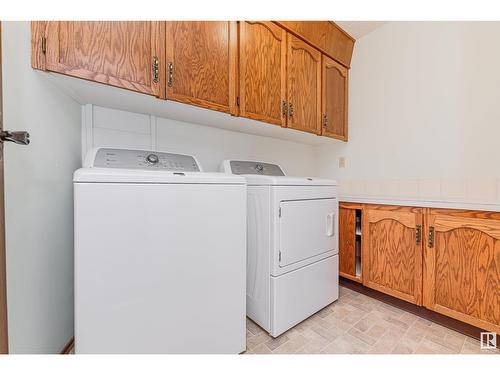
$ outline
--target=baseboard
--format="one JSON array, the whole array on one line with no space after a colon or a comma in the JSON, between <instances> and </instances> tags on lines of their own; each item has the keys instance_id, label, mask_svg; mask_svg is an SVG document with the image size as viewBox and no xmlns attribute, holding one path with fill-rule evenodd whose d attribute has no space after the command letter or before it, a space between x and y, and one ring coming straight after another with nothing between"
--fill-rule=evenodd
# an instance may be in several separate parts
<instances>
[{"instance_id":1,"label":"baseboard","mask_svg":"<svg viewBox=\"0 0 500 375\"><path fill-rule=\"evenodd\" d=\"M72 337L64 347L61 351L60 354L73 354L74 350L74 337Z\"/></svg>"},{"instance_id":2,"label":"baseboard","mask_svg":"<svg viewBox=\"0 0 500 375\"><path fill-rule=\"evenodd\" d=\"M466 323L430 310L424 307L415 305L397 298L375 290L353 281L346 278L340 277L340 285L357 292L365 295L413 314L450 329L475 339L479 341L481 334L484 330ZM500 348L500 342L496 346Z\"/></svg>"}]
</instances>

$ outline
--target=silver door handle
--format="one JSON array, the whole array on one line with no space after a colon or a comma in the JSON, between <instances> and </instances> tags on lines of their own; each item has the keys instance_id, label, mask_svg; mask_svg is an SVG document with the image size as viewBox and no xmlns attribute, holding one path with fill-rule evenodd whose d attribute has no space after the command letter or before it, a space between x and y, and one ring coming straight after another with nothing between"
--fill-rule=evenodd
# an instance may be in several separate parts
<instances>
[{"instance_id":1,"label":"silver door handle","mask_svg":"<svg viewBox=\"0 0 500 375\"><path fill-rule=\"evenodd\" d=\"M326 226L326 234L329 238L330 237L334 236L335 228L335 217L334 213L331 213L327 215Z\"/></svg>"},{"instance_id":2,"label":"silver door handle","mask_svg":"<svg viewBox=\"0 0 500 375\"><path fill-rule=\"evenodd\" d=\"M24 131L7 131L3 130L5 131L0 131L0 142L12 142L21 145L28 145L30 142L30 136L28 132Z\"/></svg>"}]
</instances>

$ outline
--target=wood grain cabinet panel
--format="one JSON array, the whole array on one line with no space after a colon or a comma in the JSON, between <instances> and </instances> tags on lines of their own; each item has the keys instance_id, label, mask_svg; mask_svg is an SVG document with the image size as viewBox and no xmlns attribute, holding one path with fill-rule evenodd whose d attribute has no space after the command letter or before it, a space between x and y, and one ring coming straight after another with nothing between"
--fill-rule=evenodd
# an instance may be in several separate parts
<instances>
[{"instance_id":1,"label":"wood grain cabinet panel","mask_svg":"<svg viewBox=\"0 0 500 375\"><path fill-rule=\"evenodd\" d=\"M237 28L236 22L220 21L179 21L179 22L166 22L167 88L167 98L177 101L229 113L236 114L237 110L236 101Z\"/></svg>"},{"instance_id":2,"label":"wood grain cabinet panel","mask_svg":"<svg viewBox=\"0 0 500 375\"><path fill-rule=\"evenodd\" d=\"M333 22L329 21L276 21L276 23L303 39L330 57L334 59L349 69L352 56L355 40L337 25Z\"/></svg>"},{"instance_id":3,"label":"wood grain cabinet panel","mask_svg":"<svg viewBox=\"0 0 500 375\"><path fill-rule=\"evenodd\" d=\"M355 261L356 223L356 213L355 209L339 207L339 271L341 276L356 277Z\"/></svg>"},{"instance_id":4,"label":"wood grain cabinet panel","mask_svg":"<svg viewBox=\"0 0 500 375\"><path fill-rule=\"evenodd\" d=\"M254 22L240 22L239 62L240 116L284 126L286 125L286 112L283 112L283 104L286 99L286 31L273 23L264 21Z\"/></svg>"},{"instance_id":5,"label":"wood grain cabinet panel","mask_svg":"<svg viewBox=\"0 0 500 375\"><path fill-rule=\"evenodd\" d=\"M290 34L287 34L287 79L288 113L287 127L316 134L321 134L321 53L317 50L301 40Z\"/></svg>"},{"instance_id":6,"label":"wood grain cabinet panel","mask_svg":"<svg viewBox=\"0 0 500 375\"><path fill-rule=\"evenodd\" d=\"M422 300L422 243L421 238L417 238L417 226L422 227L423 213L422 209L417 208L386 206L367 206L363 212L363 244L362 248L363 270L363 284L372 288L415 304L420 305Z\"/></svg>"},{"instance_id":7,"label":"wood grain cabinet panel","mask_svg":"<svg viewBox=\"0 0 500 375\"><path fill-rule=\"evenodd\" d=\"M435 311L500 334L500 214L483 212L467 211L443 210L429 209L427 236L434 236L426 243L424 277L424 302L425 306Z\"/></svg>"},{"instance_id":8,"label":"wood grain cabinet panel","mask_svg":"<svg viewBox=\"0 0 500 375\"><path fill-rule=\"evenodd\" d=\"M163 64L164 24L160 22L76 22L45 22L45 29L46 46L44 68L48 70L115 86L152 95L163 96L165 83L162 68ZM158 62L158 79L154 78L153 61L156 57ZM34 28L34 32L41 33Z\"/></svg>"},{"instance_id":9,"label":"wood grain cabinet panel","mask_svg":"<svg viewBox=\"0 0 500 375\"><path fill-rule=\"evenodd\" d=\"M322 122L322 135L342 140L347 142L347 117L348 113L347 109L348 95L348 69L323 54L322 65L322 111L323 115Z\"/></svg>"}]
</instances>

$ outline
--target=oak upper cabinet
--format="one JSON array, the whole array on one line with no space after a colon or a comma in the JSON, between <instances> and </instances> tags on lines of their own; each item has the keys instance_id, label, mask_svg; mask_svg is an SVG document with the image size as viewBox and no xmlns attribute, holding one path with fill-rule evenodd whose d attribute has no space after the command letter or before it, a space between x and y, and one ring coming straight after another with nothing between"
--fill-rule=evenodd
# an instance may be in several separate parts
<instances>
[{"instance_id":1,"label":"oak upper cabinet","mask_svg":"<svg viewBox=\"0 0 500 375\"><path fill-rule=\"evenodd\" d=\"M435 209L429 209L427 224L427 236L424 269L424 305L428 308L438 312L480 327L485 330L500 333L500 213Z\"/></svg>"},{"instance_id":2,"label":"oak upper cabinet","mask_svg":"<svg viewBox=\"0 0 500 375\"><path fill-rule=\"evenodd\" d=\"M167 72L167 99L173 100L233 114L237 114L236 96L237 42L237 23L226 21L178 21L174 22L166 22L166 50Z\"/></svg>"},{"instance_id":3,"label":"oak upper cabinet","mask_svg":"<svg viewBox=\"0 0 500 375\"><path fill-rule=\"evenodd\" d=\"M342 140L347 141L347 113L348 93L348 69L323 54L322 61L322 117L322 135Z\"/></svg>"},{"instance_id":4,"label":"oak upper cabinet","mask_svg":"<svg viewBox=\"0 0 500 375\"><path fill-rule=\"evenodd\" d=\"M339 271L341 276L350 278L351 279L356 277L356 266L355 262L356 258L355 256L356 248L356 209L339 206Z\"/></svg>"},{"instance_id":5,"label":"oak upper cabinet","mask_svg":"<svg viewBox=\"0 0 500 375\"><path fill-rule=\"evenodd\" d=\"M272 22L261 21L257 22L241 21L239 27L239 65L240 116L283 126L286 125L286 45L286 31Z\"/></svg>"},{"instance_id":6,"label":"oak upper cabinet","mask_svg":"<svg viewBox=\"0 0 500 375\"><path fill-rule=\"evenodd\" d=\"M363 211L363 242L362 247L363 271L363 284L369 287L418 305L422 305L422 233L423 209L419 208L392 206L375 206L367 205Z\"/></svg>"},{"instance_id":7,"label":"oak upper cabinet","mask_svg":"<svg viewBox=\"0 0 500 375\"><path fill-rule=\"evenodd\" d=\"M164 22L70 22L37 22L32 24L33 38L32 44L41 48L32 51L34 67L111 85L143 93L163 97L164 93L165 82L164 77L165 68L164 49Z\"/></svg>"},{"instance_id":8,"label":"oak upper cabinet","mask_svg":"<svg viewBox=\"0 0 500 375\"><path fill-rule=\"evenodd\" d=\"M289 33L287 37L287 92L288 112L287 127L298 130L319 134L321 133L321 53L313 47Z\"/></svg>"}]
</instances>

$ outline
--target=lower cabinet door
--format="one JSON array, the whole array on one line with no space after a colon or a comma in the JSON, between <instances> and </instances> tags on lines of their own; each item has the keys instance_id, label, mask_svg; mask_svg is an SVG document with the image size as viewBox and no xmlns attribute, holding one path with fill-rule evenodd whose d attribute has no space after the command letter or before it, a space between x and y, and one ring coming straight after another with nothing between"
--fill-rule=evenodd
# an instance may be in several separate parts
<instances>
[{"instance_id":1,"label":"lower cabinet door","mask_svg":"<svg viewBox=\"0 0 500 375\"><path fill-rule=\"evenodd\" d=\"M500 333L500 213L452 210L431 209L428 216L426 232L427 237L425 254L424 281L424 305L428 308L440 313L493 332Z\"/></svg>"},{"instance_id":2,"label":"lower cabinet door","mask_svg":"<svg viewBox=\"0 0 500 375\"><path fill-rule=\"evenodd\" d=\"M356 235L355 231L356 227L356 213L355 209L339 207L339 272L341 276L349 278L356 278L355 259L355 247Z\"/></svg>"},{"instance_id":3,"label":"lower cabinet door","mask_svg":"<svg viewBox=\"0 0 500 375\"><path fill-rule=\"evenodd\" d=\"M423 210L419 208L388 206L366 206L363 217L363 242L362 246L363 270L363 285L418 305L422 305L422 248L421 233L423 217Z\"/></svg>"}]
</instances>

